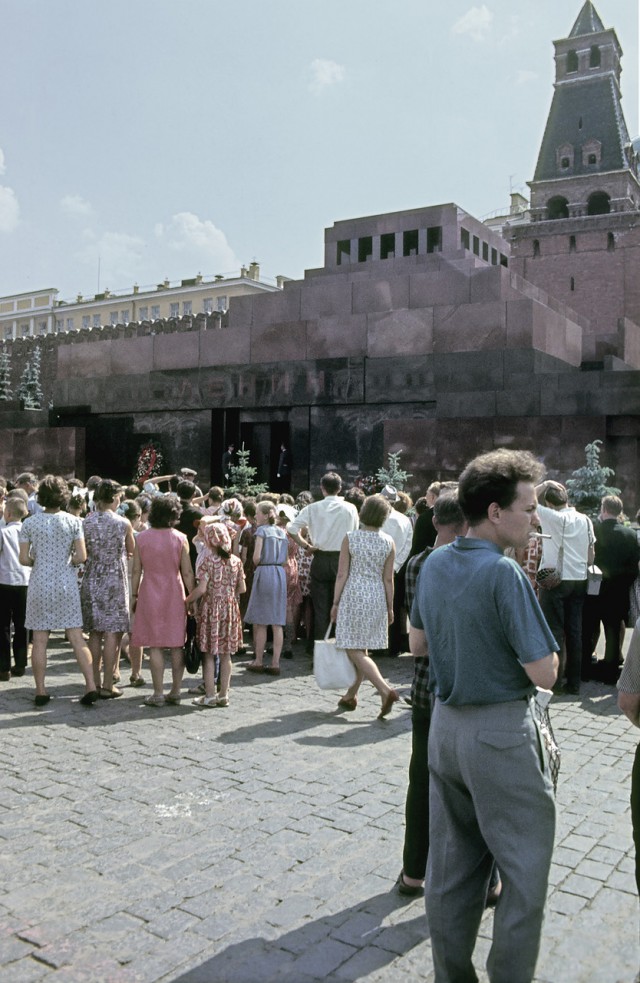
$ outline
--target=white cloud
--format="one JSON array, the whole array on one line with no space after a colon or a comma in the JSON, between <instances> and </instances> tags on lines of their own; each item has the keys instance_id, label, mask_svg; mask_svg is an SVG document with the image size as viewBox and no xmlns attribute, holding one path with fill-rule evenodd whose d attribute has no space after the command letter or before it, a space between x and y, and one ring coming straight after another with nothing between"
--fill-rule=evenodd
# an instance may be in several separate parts
<instances>
[{"instance_id":1,"label":"white cloud","mask_svg":"<svg viewBox=\"0 0 640 983\"><path fill-rule=\"evenodd\" d=\"M318 93L328 87L343 82L346 74L345 67L331 60L321 59L313 59L310 68L312 77L309 87L313 92Z\"/></svg>"},{"instance_id":2,"label":"white cloud","mask_svg":"<svg viewBox=\"0 0 640 983\"><path fill-rule=\"evenodd\" d=\"M229 272L237 270L241 264L228 242L224 233L210 220L203 220L191 212L175 213L168 223L157 223L154 228L154 234L159 241L166 244L171 251L182 254L184 263L204 272Z\"/></svg>"},{"instance_id":3,"label":"white cloud","mask_svg":"<svg viewBox=\"0 0 640 983\"><path fill-rule=\"evenodd\" d=\"M2 149L0 147L0 175L4 174L6 169L5 162L4 153Z\"/></svg>"},{"instance_id":4,"label":"white cloud","mask_svg":"<svg viewBox=\"0 0 640 983\"><path fill-rule=\"evenodd\" d=\"M61 209L71 215L83 217L91 216L93 213L93 209L90 203L78 195L66 195L61 199L60 204Z\"/></svg>"},{"instance_id":5,"label":"white cloud","mask_svg":"<svg viewBox=\"0 0 640 983\"><path fill-rule=\"evenodd\" d=\"M11 188L0 185L0 232L12 232L18 224L20 208L15 193Z\"/></svg>"},{"instance_id":6,"label":"white cloud","mask_svg":"<svg viewBox=\"0 0 640 983\"><path fill-rule=\"evenodd\" d=\"M121 289L122 285L133 282L138 273L147 246L143 238L125 233L107 232L97 237L88 229L83 232L83 238L87 241L87 245L75 255L77 259L96 268L99 260L101 273L100 280L102 285L107 285L114 289Z\"/></svg>"},{"instance_id":7,"label":"white cloud","mask_svg":"<svg viewBox=\"0 0 640 983\"><path fill-rule=\"evenodd\" d=\"M459 35L468 35L473 40L477 42L481 42L485 40L487 36L493 20L493 14L485 4L479 7L472 7L461 17L455 22L452 28L452 33Z\"/></svg>"},{"instance_id":8,"label":"white cloud","mask_svg":"<svg viewBox=\"0 0 640 983\"><path fill-rule=\"evenodd\" d=\"M516 85L524 85L538 78L538 73L530 70L518 70L516 77Z\"/></svg>"}]
</instances>

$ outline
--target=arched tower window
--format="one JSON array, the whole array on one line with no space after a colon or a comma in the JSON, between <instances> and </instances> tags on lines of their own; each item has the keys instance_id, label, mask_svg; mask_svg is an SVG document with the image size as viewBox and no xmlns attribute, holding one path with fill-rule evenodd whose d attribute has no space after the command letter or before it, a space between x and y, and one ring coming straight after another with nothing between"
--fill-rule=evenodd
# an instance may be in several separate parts
<instances>
[{"instance_id":1,"label":"arched tower window","mask_svg":"<svg viewBox=\"0 0 640 983\"><path fill-rule=\"evenodd\" d=\"M587 204L587 214L590 215L610 214L610 196L605 192L595 192L589 196Z\"/></svg>"},{"instance_id":2,"label":"arched tower window","mask_svg":"<svg viewBox=\"0 0 640 983\"><path fill-rule=\"evenodd\" d=\"M589 139L582 147L582 164L586 167L590 167L599 166L601 162L601 155L602 147L601 142L595 139Z\"/></svg>"},{"instance_id":3,"label":"arched tower window","mask_svg":"<svg viewBox=\"0 0 640 983\"><path fill-rule=\"evenodd\" d=\"M556 153L556 159L558 170L561 172L566 172L572 170L574 165L574 148L572 144L566 143L557 148Z\"/></svg>"},{"instance_id":4,"label":"arched tower window","mask_svg":"<svg viewBox=\"0 0 640 983\"><path fill-rule=\"evenodd\" d=\"M547 204L547 218L551 220L566 218L568 218L568 204L567 199L561 196L557 196L550 199Z\"/></svg>"},{"instance_id":5,"label":"arched tower window","mask_svg":"<svg viewBox=\"0 0 640 983\"><path fill-rule=\"evenodd\" d=\"M590 67L599 67L601 63L601 53L599 45L592 45L590 51L590 59L589 63Z\"/></svg>"},{"instance_id":6,"label":"arched tower window","mask_svg":"<svg viewBox=\"0 0 640 983\"><path fill-rule=\"evenodd\" d=\"M575 50L572 49L567 52L567 73L574 73L578 71L579 66L578 55Z\"/></svg>"}]
</instances>

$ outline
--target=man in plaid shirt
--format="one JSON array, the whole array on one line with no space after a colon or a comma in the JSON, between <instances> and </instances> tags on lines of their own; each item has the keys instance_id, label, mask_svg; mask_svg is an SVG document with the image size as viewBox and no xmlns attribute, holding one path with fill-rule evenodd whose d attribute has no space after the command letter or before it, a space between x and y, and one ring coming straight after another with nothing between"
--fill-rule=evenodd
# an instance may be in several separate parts
<instances>
[{"instance_id":1,"label":"man in plaid shirt","mask_svg":"<svg viewBox=\"0 0 640 983\"><path fill-rule=\"evenodd\" d=\"M407 792L405 812L405 835L403 855L403 868L398 878L397 883L399 894L415 896L423 893L429 841L429 791L428 742L431 713L431 700L429 692L429 663L427 658L414 658L414 676L411 693L412 717L412 751L409 769L409 784ZM437 533L434 547L429 547L409 560L405 574L405 593L407 610L411 611L419 573L425 560L433 550L450 542L467 531L467 523L458 502L457 491L449 491L439 496L434 505L433 524Z\"/></svg>"}]
</instances>

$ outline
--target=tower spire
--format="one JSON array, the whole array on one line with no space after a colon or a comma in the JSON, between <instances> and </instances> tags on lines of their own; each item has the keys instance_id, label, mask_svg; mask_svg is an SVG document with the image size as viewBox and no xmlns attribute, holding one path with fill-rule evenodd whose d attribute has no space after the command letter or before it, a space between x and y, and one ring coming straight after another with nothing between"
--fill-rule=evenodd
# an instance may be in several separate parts
<instances>
[{"instance_id":1,"label":"tower spire","mask_svg":"<svg viewBox=\"0 0 640 983\"><path fill-rule=\"evenodd\" d=\"M595 8L591 0L586 0L570 32L569 37L573 38L601 32L605 30L604 25Z\"/></svg>"}]
</instances>

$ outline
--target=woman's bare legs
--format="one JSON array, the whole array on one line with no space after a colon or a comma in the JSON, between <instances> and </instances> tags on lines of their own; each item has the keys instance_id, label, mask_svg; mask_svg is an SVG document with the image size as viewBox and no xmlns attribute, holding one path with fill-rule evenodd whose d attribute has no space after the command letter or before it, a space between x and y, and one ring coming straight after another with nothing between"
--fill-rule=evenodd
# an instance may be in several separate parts
<instances>
[{"instance_id":1,"label":"woman's bare legs","mask_svg":"<svg viewBox=\"0 0 640 983\"><path fill-rule=\"evenodd\" d=\"M137 680L140 676L141 672L143 656L143 647L134 645L130 641L129 646L129 657L131 672L131 676L133 680Z\"/></svg>"},{"instance_id":2,"label":"woman's bare legs","mask_svg":"<svg viewBox=\"0 0 640 983\"><path fill-rule=\"evenodd\" d=\"M172 686L169 695L171 697L179 697L184 670L184 647L175 647L170 649L172 668Z\"/></svg>"},{"instance_id":3,"label":"woman's bare legs","mask_svg":"<svg viewBox=\"0 0 640 983\"><path fill-rule=\"evenodd\" d=\"M219 700L228 699L229 695L230 684L232 665L231 656L228 652L219 655L220 661L220 667L219 674L220 688L218 696ZM214 683L214 696L215 694L215 681Z\"/></svg>"},{"instance_id":4,"label":"woman's bare legs","mask_svg":"<svg viewBox=\"0 0 640 983\"><path fill-rule=\"evenodd\" d=\"M347 654L354 665L356 669L356 682L347 690L344 699L352 699L355 697L363 678L367 679L376 689L384 702L387 698L394 690L383 678L376 664L368 655L366 650L359 650L347 649Z\"/></svg>"},{"instance_id":5,"label":"woman's bare legs","mask_svg":"<svg viewBox=\"0 0 640 983\"><path fill-rule=\"evenodd\" d=\"M32 648L31 661L36 693L37 696L45 696L45 677L47 662L47 645L50 632L34 630L32 634Z\"/></svg>"},{"instance_id":6,"label":"woman's bare legs","mask_svg":"<svg viewBox=\"0 0 640 983\"><path fill-rule=\"evenodd\" d=\"M101 677L103 632L90 631L89 636L88 645L92 658L93 677L96 689L98 689L102 686Z\"/></svg>"},{"instance_id":7,"label":"woman's bare legs","mask_svg":"<svg viewBox=\"0 0 640 983\"><path fill-rule=\"evenodd\" d=\"M104 679L104 688L110 690L113 688L113 678L121 640L123 632L104 632L104 639L103 657Z\"/></svg>"},{"instance_id":8,"label":"woman's bare legs","mask_svg":"<svg viewBox=\"0 0 640 983\"><path fill-rule=\"evenodd\" d=\"M283 645L283 626L277 625L272 625L273 641L273 652L271 665L274 669L279 667L279 663Z\"/></svg>"},{"instance_id":9,"label":"woman's bare legs","mask_svg":"<svg viewBox=\"0 0 640 983\"><path fill-rule=\"evenodd\" d=\"M252 664L260 667L263 663L264 650L266 643L266 639L267 625L253 625L254 659Z\"/></svg>"},{"instance_id":10,"label":"woman's bare legs","mask_svg":"<svg viewBox=\"0 0 640 983\"><path fill-rule=\"evenodd\" d=\"M215 656L211 653L203 653L202 666L202 672L205 689L205 695L208 699L216 697L215 666Z\"/></svg>"},{"instance_id":11,"label":"woman's bare legs","mask_svg":"<svg viewBox=\"0 0 640 983\"><path fill-rule=\"evenodd\" d=\"M153 689L153 695L159 697L163 696L164 659L164 649L156 647L149 647L149 658Z\"/></svg>"},{"instance_id":12,"label":"woman's bare legs","mask_svg":"<svg viewBox=\"0 0 640 983\"><path fill-rule=\"evenodd\" d=\"M67 636L75 655L77 662L84 677L85 683L85 692L93 692L98 688L95 683L94 679L92 654L84 639L81 628L71 628L67 630Z\"/></svg>"}]
</instances>

